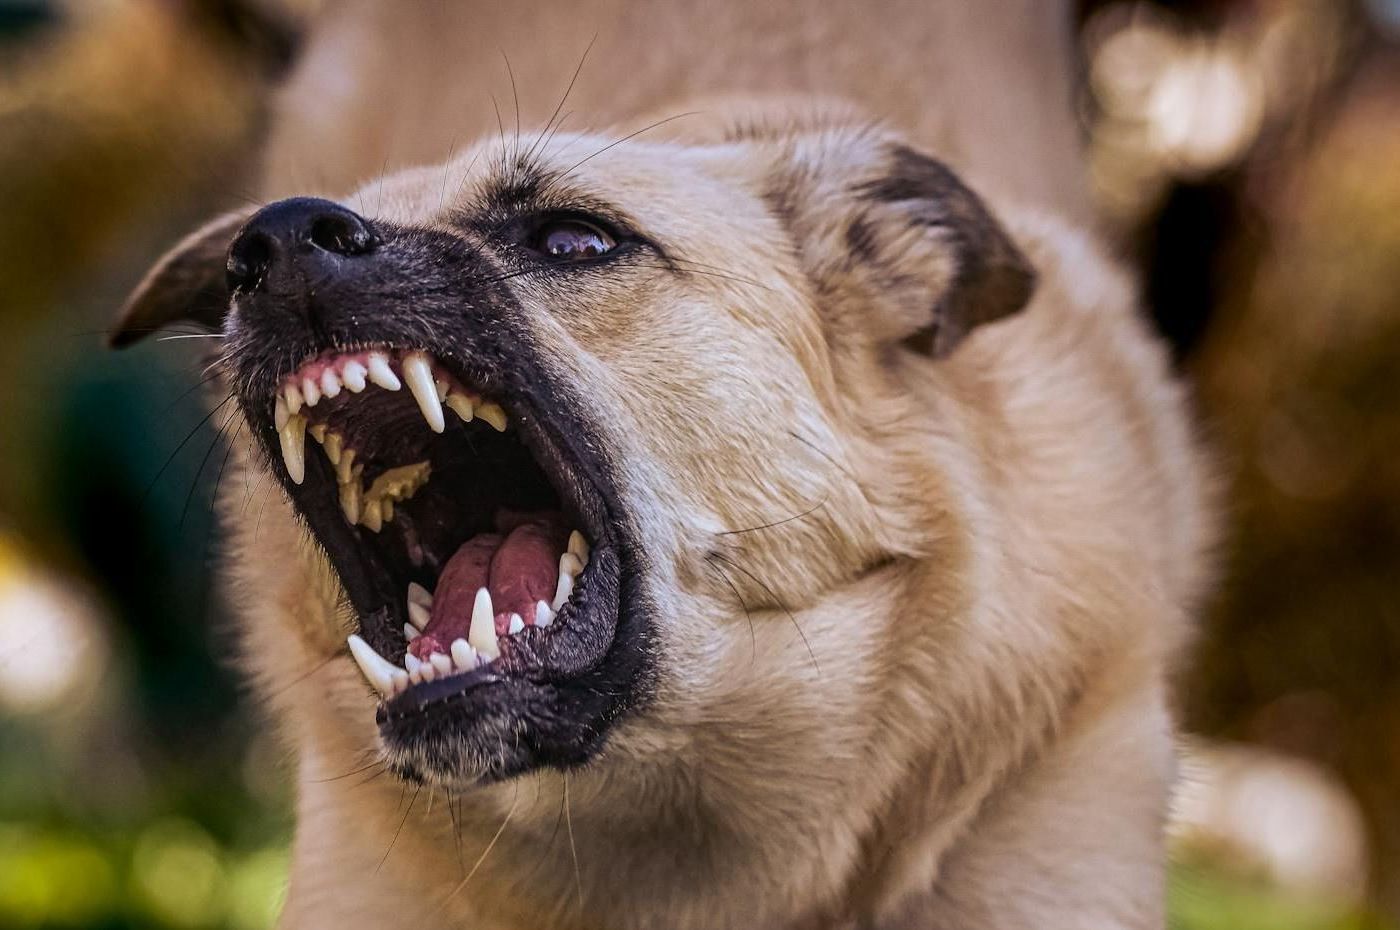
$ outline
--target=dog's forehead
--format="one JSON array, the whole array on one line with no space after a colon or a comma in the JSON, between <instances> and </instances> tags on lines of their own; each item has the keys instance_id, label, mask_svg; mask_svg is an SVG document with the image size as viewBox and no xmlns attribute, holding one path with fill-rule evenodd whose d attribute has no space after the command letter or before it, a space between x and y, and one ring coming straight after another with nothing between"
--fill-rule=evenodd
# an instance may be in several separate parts
<instances>
[{"instance_id":1,"label":"dog's forehead","mask_svg":"<svg viewBox=\"0 0 1400 930\"><path fill-rule=\"evenodd\" d=\"M609 210L643 223L671 225L666 219L693 213L697 207L725 204L725 209L743 211L743 200L760 189L756 162L742 158L741 144L710 145L672 141L644 141L627 134L578 134L515 139L510 136L484 139L439 165L405 170L367 183L351 197L351 204L361 204L377 219L408 225L448 221L455 215L515 210Z\"/></svg>"}]
</instances>

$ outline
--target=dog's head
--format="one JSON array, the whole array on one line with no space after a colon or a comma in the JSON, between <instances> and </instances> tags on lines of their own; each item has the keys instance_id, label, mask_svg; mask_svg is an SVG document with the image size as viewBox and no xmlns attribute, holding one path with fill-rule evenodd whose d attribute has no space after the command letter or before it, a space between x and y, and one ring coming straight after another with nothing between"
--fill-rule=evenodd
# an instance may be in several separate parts
<instances>
[{"instance_id":1,"label":"dog's head","mask_svg":"<svg viewBox=\"0 0 1400 930\"><path fill-rule=\"evenodd\" d=\"M489 142L443 165L383 178L339 203L301 197L214 221L175 248L135 291L113 340L120 345L182 320L223 332L219 364L262 454L261 467L275 477L338 581L340 615L351 619L350 652L377 693L358 699L364 717L376 714L381 752L403 776L438 784L467 784L593 759L611 735L630 726L629 752L664 751L700 725L781 724L792 707L818 707L853 638L883 639L893 616L806 619L810 610L902 558L926 554L938 517L898 434L917 413L898 372L940 364L972 329L1015 313L1030 297L1035 275L986 208L949 170L882 129L843 119L780 124L751 118L658 139L558 135ZM762 701L743 698L753 681L767 682Z\"/></svg>"}]
</instances>

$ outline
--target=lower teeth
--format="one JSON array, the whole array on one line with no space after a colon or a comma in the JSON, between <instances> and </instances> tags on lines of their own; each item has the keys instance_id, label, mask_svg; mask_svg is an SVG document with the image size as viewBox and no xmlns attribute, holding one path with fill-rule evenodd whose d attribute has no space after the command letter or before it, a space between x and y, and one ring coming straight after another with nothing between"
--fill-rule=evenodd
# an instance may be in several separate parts
<instances>
[{"instance_id":1,"label":"lower teeth","mask_svg":"<svg viewBox=\"0 0 1400 930\"><path fill-rule=\"evenodd\" d=\"M415 684L472 671L493 661L500 655L500 643L496 631L492 597L487 588L477 590L467 637L455 639L443 649L435 649L424 658L406 652L403 666L396 665L383 658L359 636L351 636L348 641L352 655L370 684L385 698L393 697ZM577 531L570 535L568 550L560 556L559 576L553 605L538 600L532 618L532 625L541 628L549 627L573 590L576 576L587 566L589 546ZM405 636L411 643L431 634L425 632L430 623L434 595L416 583L410 583L407 592L407 605L410 622L404 628ZM518 635L529 625L521 615L512 613L507 624L506 636Z\"/></svg>"}]
</instances>

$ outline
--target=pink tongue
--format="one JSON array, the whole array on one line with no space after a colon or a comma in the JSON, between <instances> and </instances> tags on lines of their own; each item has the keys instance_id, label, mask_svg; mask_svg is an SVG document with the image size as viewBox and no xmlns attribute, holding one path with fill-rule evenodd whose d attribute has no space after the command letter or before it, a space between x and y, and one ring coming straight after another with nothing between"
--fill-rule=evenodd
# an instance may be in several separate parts
<instances>
[{"instance_id":1,"label":"pink tongue","mask_svg":"<svg viewBox=\"0 0 1400 930\"><path fill-rule=\"evenodd\" d=\"M504 538L499 534L479 534L462 545L443 568L434 593L430 619L421 636L410 644L409 652L422 659L436 652L446 652L454 639L467 637L477 591L486 586L491 594L497 636L506 634L511 614L516 612L528 623L533 623L536 601L551 602L557 581L559 556L565 549L566 534L556 515L534 515L526 519L503 515L498 524L513 527Z\"/></svg>"}]
</instances>

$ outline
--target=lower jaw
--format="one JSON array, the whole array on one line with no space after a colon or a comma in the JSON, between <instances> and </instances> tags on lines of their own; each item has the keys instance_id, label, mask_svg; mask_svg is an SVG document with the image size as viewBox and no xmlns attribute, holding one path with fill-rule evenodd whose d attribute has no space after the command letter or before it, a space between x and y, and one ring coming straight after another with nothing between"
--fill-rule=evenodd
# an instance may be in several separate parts
<instances>
[{"instance_id":1,"label":"lower jaw","mask_svg":"<svg viewBox=\"0 0 1400 930\"><path fill-rule=\"evenodd\" d=\"M419 683L380 703L376 715L382 753L393 771L408 782L458 789L508 779L542 767L570 767L590 761L600 749L614 719L641 694L643 650L618 646L621 627L622 568L617 550L606 542L594 548L585 579L548 629L528 628L505 644L499 659L470 673Z\"/></svg>"}]
</instances>

